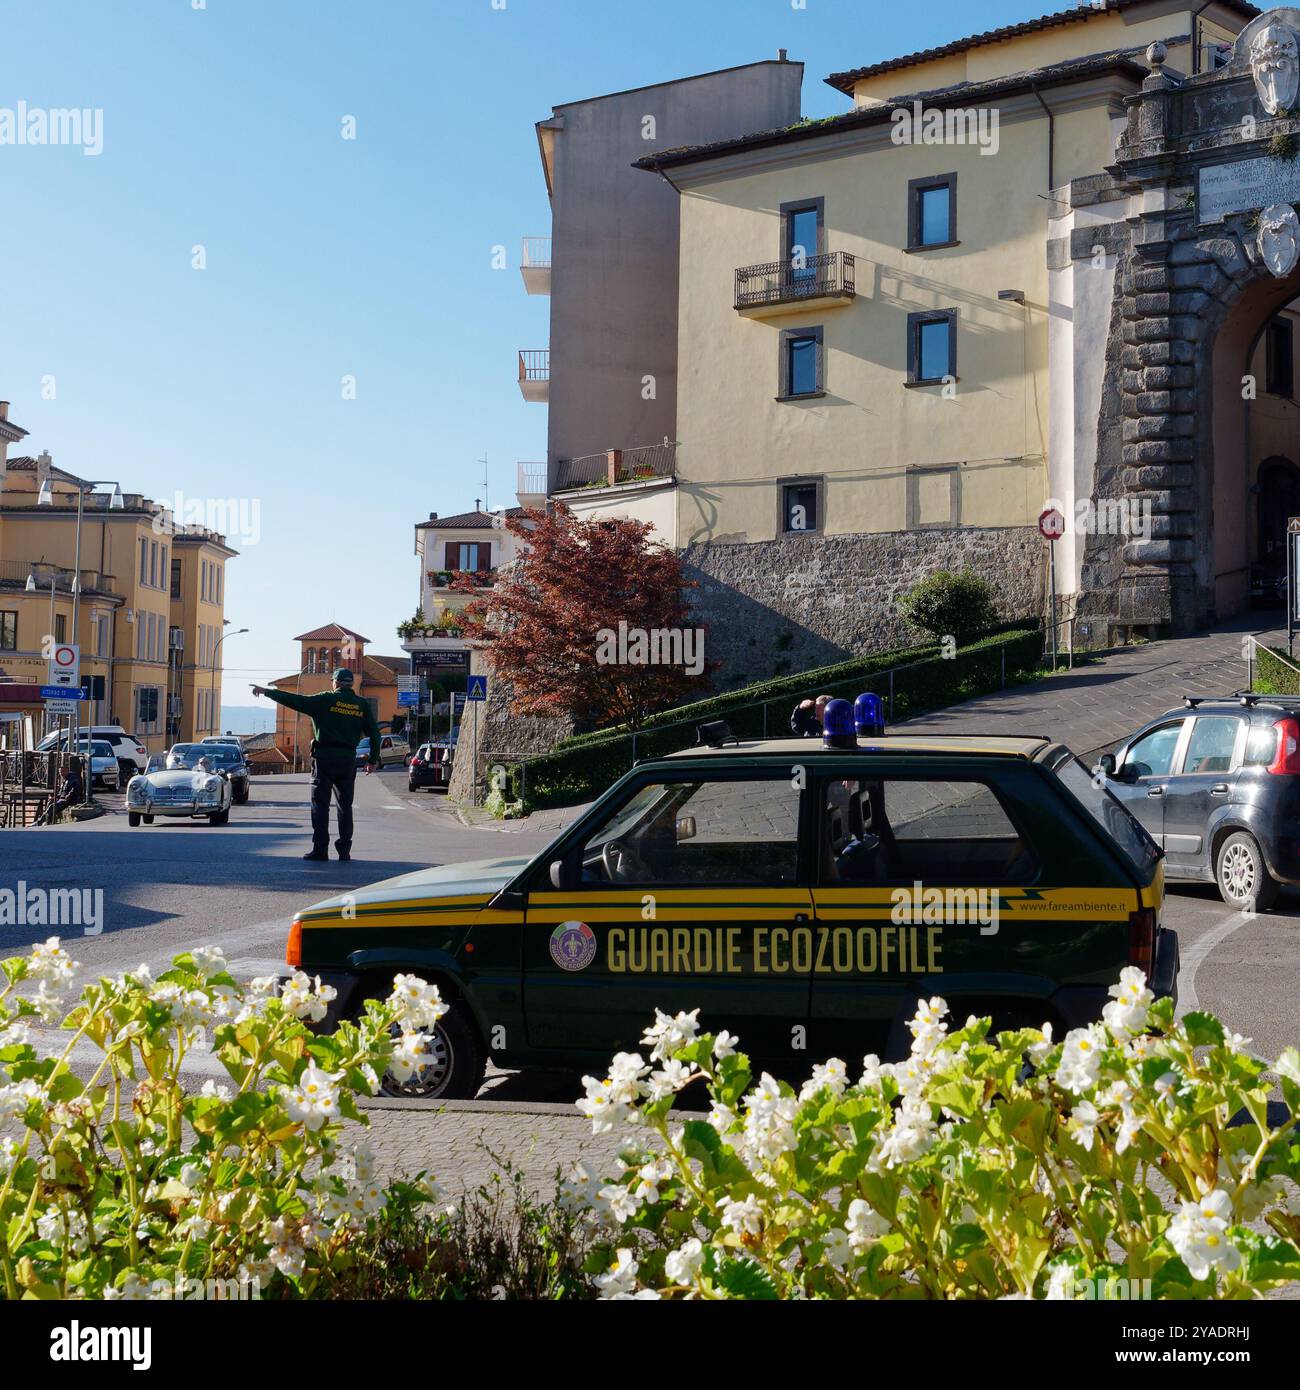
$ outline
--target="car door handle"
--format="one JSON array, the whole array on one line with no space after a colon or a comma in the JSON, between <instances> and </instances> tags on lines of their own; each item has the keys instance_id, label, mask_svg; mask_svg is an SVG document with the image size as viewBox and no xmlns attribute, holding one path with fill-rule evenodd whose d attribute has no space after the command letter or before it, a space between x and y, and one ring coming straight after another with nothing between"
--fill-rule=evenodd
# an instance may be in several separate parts
<instances>
[{"instance_id":1,"label":"car door handle","mask_svg":"<svg viewBox=\"0 0 1300 1390\"><path fill-rule=\"evenodd\" d=\"M1150 798L1156 798L1162 796L1165 790L1166 789L1162 786L1149 788L1146 794Z\"/></svg>"},{"instance_id":2,"label":"car door handle","mask_svg":"<svg viewBox=\"0 0 1300 1390\"><path fill-rule=\"evenodd\" d=\"M1220 796L1228 795L1230 791L1229 785L1225 783L1220 783L1211 787L1210 792L1211 795Z\"/></svg>"},{"instance_id":3,"label":"car door handle","mask_svg":"<svg viewBox=\"0 0 1300 1390\"><path fill-rule=\"evenodd\" d=\"M797 922L807 922L809 919L809 915L804 913L795 913L793 920Z\"/></svg>"}]
</instances>

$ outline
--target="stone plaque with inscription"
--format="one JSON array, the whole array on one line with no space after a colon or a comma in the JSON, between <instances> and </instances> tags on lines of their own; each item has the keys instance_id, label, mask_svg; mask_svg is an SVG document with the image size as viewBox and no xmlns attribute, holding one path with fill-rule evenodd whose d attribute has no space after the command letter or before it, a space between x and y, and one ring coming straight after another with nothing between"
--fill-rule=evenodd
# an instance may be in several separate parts
<instances>
[{"instance_id":1,"label":"stone plaque with inscription","mask_svg":"<svg viewBox=\"0 0 1300 1390\"><path fill-rule=\"evenodd\" d=\"M1273 204L1300 204L1300 160L1290 161L1265 156L1202 167L1198 172L1197 206L1199 223L1203 224L1220 221L1228 214L1257 210Z\"/></svg>"}]
</instances>

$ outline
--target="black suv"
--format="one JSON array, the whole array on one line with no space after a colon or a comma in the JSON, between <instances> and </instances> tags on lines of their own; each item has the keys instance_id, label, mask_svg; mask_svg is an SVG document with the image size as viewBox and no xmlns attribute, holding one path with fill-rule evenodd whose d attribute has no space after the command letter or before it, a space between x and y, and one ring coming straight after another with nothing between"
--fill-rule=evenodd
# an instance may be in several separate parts
<instances>
[{"instance_id":1,"label":"black suv","mask_svg":"<svg viewBox=\"0 0 1300 1390\"><path fill-rule=\"evenodd\" d=\"M1103 755L1099 765L1109 789L1128 806L1165 852L1165 867L1168 878L1216 882L1223 899L1235 907L1263 910L1272 905L1284 884L1300 886L1300 698L1245 694L1219 698L1185 698L1183 708L1169 711L1137 731L1115 755Z\"/></svg>"}]
</instances>

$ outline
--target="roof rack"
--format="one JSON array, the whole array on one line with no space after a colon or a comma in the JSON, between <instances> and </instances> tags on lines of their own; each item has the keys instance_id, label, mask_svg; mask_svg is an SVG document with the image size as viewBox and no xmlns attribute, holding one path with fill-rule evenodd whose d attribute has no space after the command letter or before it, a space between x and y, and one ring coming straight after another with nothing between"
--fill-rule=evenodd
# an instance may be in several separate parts
<instances>
[{"instance_id":1,"label":"roof rack","mask_svg":"<svg viewBox=\"0 0 1300 1390\"><path fill-rule=\"evenodd\" d=\"M1182 697L1184 706L1190 709L1194 709L1206 699L1210 697L1194 697L1185 695Z\"/></svg>"}]
</instances>

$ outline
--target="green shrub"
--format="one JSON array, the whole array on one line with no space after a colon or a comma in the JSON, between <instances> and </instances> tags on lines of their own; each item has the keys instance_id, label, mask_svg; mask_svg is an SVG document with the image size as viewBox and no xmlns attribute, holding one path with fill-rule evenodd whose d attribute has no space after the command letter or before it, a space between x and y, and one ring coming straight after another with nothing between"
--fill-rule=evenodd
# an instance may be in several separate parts
<instances>
[{"instance_id":1,"label":"green shrub","mask_svg":"<svg viewBox=\"0 0 1300 1390\"><path fill-rule=\"evenodd\" d=\"M999 619L991 588L987 581L969 569L958 573L939 571L928 576L912 587L899 603L902 614L912 627L940 641L952 636L960 643L997 626Z\"/></svg>"},{"instance_id":2,"label":"green shrub","mask_svg":"<svg viewBox=\"0 0 1300 1390\"><path fill-rule=\"evenodd\" d=\"M1300 671L1296 670L1287 654L1279 649L1255 645L1255 676L1252 684L1254 691L1262 694L1285 695L1300 695Z\"/></svg>"},{"instance_id":3,"label":"green shrub","mask_svg":"<svg viewBox=\"0 0 1300 1390\"><path fill-rule=\"evenodd\" d=\"M619 1053L605 1078L585 1077L586 1097L578 1103L596 1132L626 1135L621 1172L604 1183L580 1174L570 1186L609 1233L587 1266L604 1298L743 1299L1249 1298L1300 1278L1300 1149L1293 1136L1300 1099L1300 1052L1288 1047L1271 1066L1209 1013L1193 1012L1175 1022L1173 999L1154 1000L1139 969L1127 967L1099 1021L1054 1039L1049 1025L991 1035L989 1018L972 1018L949 1034L945 1000L918 1001L910 1057L893 1065L868 1055L855 1082L840 1058L815 1067L799 1093L765 1074L756 1079L735 1037L700 1035L695 1014L658 1015L642 1041L649 1054ZM706 1120L674 1116L671 1107L686 1087L705 1088L713 1105Z\"/></svg>"},{"instance_id":4,"label":"green shrub","mask_svg":"<svg viewBox=\"0 0 1300 1390\"><path fill-rule=\"evenodd\" d=\"M984 638L946 659L932 647L911 650L920 656L900 664L898 657L912 654L893 652L757 685L663 713L635 737L635 758L660 757L695 744L697 723L724 718L738 738L788 737L791 709L798 700L824 693L851 700L867 688L887 697L890 681L881 672L894 669L891 721L897 721L999 688L1004 674L1011 684L1038 672L1042 653L1042 635L1038 629L1021 629ZM630 769L634 760L632 736L618 731L605 731L569 739L553 752L509 766L523 769L523 799L528 810L571 805L594 798Z\"/></svg>"}]
</instances>

